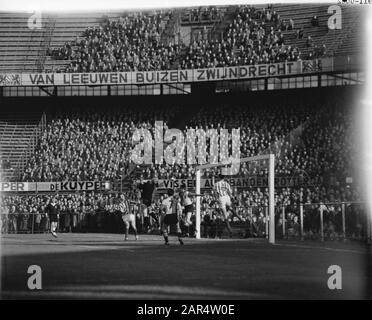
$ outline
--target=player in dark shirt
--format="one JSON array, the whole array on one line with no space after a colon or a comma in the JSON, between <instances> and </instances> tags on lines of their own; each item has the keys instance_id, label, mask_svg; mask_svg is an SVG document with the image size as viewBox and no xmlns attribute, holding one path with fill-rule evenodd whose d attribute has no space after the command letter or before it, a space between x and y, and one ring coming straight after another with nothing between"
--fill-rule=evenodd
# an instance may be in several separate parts
<instances>
[{"instance_id":1,"label":"player in dark shirt","mask_svg":"<svg viewBox=\"0 0 372 320\"><path fill-rule=\"evenodd\" d=\"M141 179L140 183L137 186L141 193L141 197L143 204L147 206L148 207L151 205L152 201L153 194L156 188L155 180L149 180L145 181Z\"/></svg>"},{"instance_id":2,"label":"player in dark shirt","mask_svg":"<svg viewBox=\"0 0 372 320\"><path fill-rule=\"evenodd\" d=\"M57 238L57 234L56 231L58 223L59 213L59 211L57 207L56 200L53 198L49 203L49 200L46 209L46 211L48 214L50 222L50 230L52 235L56 238Z\"/></svg>"},{"instance_id":3,"label":"player in dark shirt","mask_svg":"<svg viewBox=\"0 0 372 320\"><path fill-rule=\"evenodd\" d=\"M144 207L143 213L145 225L148 226L149 224L149 218L147 217L151 216L159 225L159 220L155 213L151 211L152 198L153 200L153 195L156 189L156 181L155 179L144 181L142 177L139 183L137 185L138 190L139 188L142 203Z\"/></svg>"}]
</instances>

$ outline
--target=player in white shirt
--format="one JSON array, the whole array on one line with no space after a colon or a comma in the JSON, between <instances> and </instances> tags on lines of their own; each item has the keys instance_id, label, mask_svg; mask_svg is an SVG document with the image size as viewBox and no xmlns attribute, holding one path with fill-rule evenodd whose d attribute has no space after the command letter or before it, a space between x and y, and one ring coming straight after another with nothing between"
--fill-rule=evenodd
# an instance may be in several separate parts
<instances>
[{"instance_id":1,"label":"player in white shirt","mask_svg":"<svg viewBox=\"0 0 372 320\"><path fill-rule=\"evenodd\" d=\"M120 201L118 206L118 210L119 210L122 216L122 219L124 223L126 228L125 235L125 240L128 240L129 230L131 226L134 231L136 241L138 238L135 222L135 214L131 211L129 200L127 199L126 198L124 194L120 194Z\"/></svg>"},{"instance_id":2,"label":"player in white shirt","mask_svg":"<svg viewBox=\"0 0 372 320\"><path fill-rule=\"evenodd\" d=\"M185 187L182 187L180 191L181 202L184 208L185 218L185 222L186 236L190 236L190 228L192 224L191 218L193 213L193 202L191 198L193 196L195 196L195 194L191 194Z\"/></svg>"},{"instance_id":3,"label":"player in white shirt","mask_svg":"<svg viewBox=\"0 0 372 320\"><path fill-rule=\"evenodd\" d=\"M230 235L230 239L232 236L232 229L229 222L228 217L229 219L228 211L231 211L233 216L237 217L240 221L242 219L238 216L237 216L233 209L232 202L231 198L233 197L232 190L230 184L225 180L223 175L219 175L219 181L214 184L213 188L213 192L219 205L219 207L223 214L226 225Z\"/></svg>"},{"instance_id":4,"label":"player in white shirt","mask_svg":"<svg viewBox=\"0 0 372 320\"><path fill-rule=\"evenodd\" d=\"M178 195L174 195L174 190L170 189L168 191L168 197L162 201L162 208L163 214L161 220L161 226L162 232L166 245L169 245L168 234L168 227L175 226L177 230L178 240L181 245L184 244L181 238L181 230L179 222L182 213L182 209Z\"/></svg>"}]
</instances>

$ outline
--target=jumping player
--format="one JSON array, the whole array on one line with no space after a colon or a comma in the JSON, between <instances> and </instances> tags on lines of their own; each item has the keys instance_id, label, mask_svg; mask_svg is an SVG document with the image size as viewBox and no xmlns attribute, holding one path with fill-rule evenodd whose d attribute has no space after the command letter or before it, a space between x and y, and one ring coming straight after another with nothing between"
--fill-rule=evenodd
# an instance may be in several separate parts
<instances>
[{"instance_id":1,"label":"jumping player","mask_svg":"<svg viewBox=\"0 0 372 320\"><path fill-rule=\"evenodd\" d=\"M180 191L180 196L182 205L184 206L185 220L186 236L188 237L190 234L190 228L192 224L191 218L193 213L193 203L191 198L192 194L184 187L182 187Z\"/></svg>"},{"instance_id":2,"label":"jumping player","mask_svg":"<svg viewBox=\"0 0 372 320\"><path fill-rule=\"evenodd\" d=\"M138 240L137 230L135 224L135 216L133 212L131 211L129 203L124 194L121 194L120 197L119 210L122 216L122 219L124 223L126 228L125 233L125 240L128 240L129 230L131 226L134 231L136 241L137 240Z\"/></svg>"},{"instance_id":3,"label":"jumping player","mask_svg":"<svg viewBox=\"0 0 372 320\"><path fill-rule=\"evenodd\" d=\"M168 234L168 228L174 226L176 227L177 234L179 243L182 245L184 244L181 238L181 230L179 222L182 211L182 209L178 195L174 195L174 189L168 189L168 198L164 199L162 203L162 209L164 213L161 219L161 227L163 236L165 241L165 245L169 245Z\"/></svg>"},{"instance_id":4,"label":"jumping player","mask_svg":"<svg viewBox=\"0 0 372 320\"><path fill-rule=\"evenodd\" d=\"M233 216L237 217L238 219L242 221L240 217L237 215L233 209L231 198L233 197L231 186L229 184L224 178L224 177L221 173L219 176L219 181L214 184L213 189L214 194L219 205L219 207L223 214L226 226L228 230L230 238L232 238L232 229L230 224L228 220L228 211L232 212Z\"/></svg>"},{"instance_id":5,"label":"jumping player","mask_svg":"<svg viewBox=\"0 0 372 320\"><path fill-rule=\"evenodd\" d=\"M137 185L137 187L140 191L140 196L142 201L143 207L143 215L145 219L148 216L150 216L159 224L158 218L152 210L151 207L154 191L156 190L156 180L155 178L151 180L144 181L142 176L140 180L140 181Z\"/></svg>"}]
</instances>

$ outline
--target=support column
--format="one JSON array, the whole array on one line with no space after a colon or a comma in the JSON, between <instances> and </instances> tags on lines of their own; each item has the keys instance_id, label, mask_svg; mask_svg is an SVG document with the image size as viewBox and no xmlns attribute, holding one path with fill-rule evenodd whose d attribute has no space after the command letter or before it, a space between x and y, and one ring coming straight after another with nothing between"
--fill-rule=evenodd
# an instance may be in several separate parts
<instances>
[{"instance_id":1,"label":"support column","mask_svg":"<svg viewBox=\"0 0 372 320\"><path fill-rule=\"evenodd\" d=\"M323 243L324 239L324 233L323 218L323 206L321 203L320 210L320 234L321 240Z\"/></svg>"},{"instance_id":2,"label":"support column","mask_svg":"<svg viewBox=\"0 0 372 320\"><path fill-rule=\"evenodd\" d=\"M275 200L274 196L275 184L274 176L275 164L275 157L272 153L269 156L269 208L269 215L270 219L269 224L270 222L269 229L269 243L274 244L275 244L275 206L274 202Z\"/></svg>"},{"instance_id":3,"label":"support column","mask_svg":"<svg viewBox=\"0 0 372 320\"><path fill-rule=\"evenodd\" d=\"M300 207L300 227L301 237L301 241L305 240L304 239L304 225L303 221L304 223L303 214L303 205L301 202Z\"/></svg>"},{"instance_id":4,"label":"support column","mask_svg":"<svg viewBox=\"0 0 372 320\"><path fill-rule=\"evenodd\" d=\"M283 238L285 238L286 232L286 222L285 211L285 207L283 204L282 211L282 226Z\"/></svg>"},{"instance_id":5,"label":"support column","mask_svg":"<svg viewBox=\"0 0 372 320\"><path fill-rule=\"evenodd\" d=\"M200 239L201 237L201 224L200 199L201 197L200 196L196 196L196 239ZM200 170L197 170L196 173L196 194L199 195L200 195L200 182L201 174Z\"/></svg>"},{"instance_id":6,"label":"support column","mask_svg":"<svg viewBox=\"0 0 372 320\"><path fill-rule=\"evenodd\" d=\"M345 214L345 203L342 203L341 207L342 215L342 226L343 240L346 241L346 231Z\"/></svg>"}]
</instances>

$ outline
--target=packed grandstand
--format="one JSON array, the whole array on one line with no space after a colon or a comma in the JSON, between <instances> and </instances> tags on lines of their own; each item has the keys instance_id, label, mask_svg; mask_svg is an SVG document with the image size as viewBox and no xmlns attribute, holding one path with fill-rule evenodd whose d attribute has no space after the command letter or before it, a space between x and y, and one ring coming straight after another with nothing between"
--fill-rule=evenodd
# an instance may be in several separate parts
<instances>
[{"instance_id":1,"label":"packed grandstand","mask_svg":"<svg viewBox=\"0 0 372 320\"><path fill-rule=\"evenodd\" d=\"M347 236L356 239L365 237L365 216L362 193L355 178L355 162L359 146L355 139L356 127L350 102L356 90L350 87L295 90L290 94L283 89L278 92L200 97L151 97L123 100L111 98L81 99L77 97L48 105L47 101L38 100L38 108L28 111L37 121L24 122L12 103L4 102L10 112L1 121L1 182L36 182L91 181L111 182L111 192L90 191L74 192L5 192L1 194L2 232L44 232L48 230L48 220L45 210L48 199L55 198L61 214L59 229L63 231L98 232L121 232L120 220L115 213L118 194L124 192L137 201L131 182L139 180L182 180L195 179L195 165L175 164L134 165L131 160L132 138L134 130L141 128L154 132L155 120L164 121L165 128L194 129L224 129L240 128L241 157L273 153L276 157L275 176L287 178L289 182L276 188L275 195L278 235L282 232L284 210L287 236L300 237L299 206L304 205L304 227L307 237L319 237L319 214L324 211L324 233L334 240L343 234L341 211L347 211ZM264 64L359 54L360 50L352 31L340 37L336 30L329 30L327 5L301 6L298 12L291 5L208 7L120 14L112 13L98 19L95 15L84 19L48 16L46 37L23 48L29 51L27 61L22 61L22 45L17 55L1 53L1 72L34 72L75 73L193 69ZM263 183L237 188L236 199L240 221L239 237L262 237L266 235L266 209L268 205L268 187ZM202 215L203 235L207 237L222 236L223 229L213 197L206 193L202 198ZM239 177L267 177L266 163L245 163L240 168ZM138 214L138 222L142 232L157 232L156 222ZM360 12L346 7L343 23L353 30ZM10 53L16 49L12 39L4 33L0 38ZM151 209L158 215L163 194L157 192ZM17 20L2 12L3 20L11 26L17 25ZM205 178L213 177L217 171L210 170L205 173ZM141 213L141 204L139 200L132 209ZM293 182L294 178L300 179L301 183Z\"/></svg>"},{"instance_id":2,"label":"packed grandstand","mask_svg":"<svg viewBox=\"0 0 372 320\"><path fill-rule=\"evenodd\" d=\"M363 20L363 10L354 6L339 6L342 10L342 29L338 28L329 29L329 19L334 13L333 9L328 12L330 4L304 4L286 5L277 4L256 6L247 5L173 9L135 12L125 12L57 14L43 13L42 28L29 29L26 24L31 15L20 13L0 12L1 24L0 44L2 48L0 54L1 72L83 72L149 70L245 65L273 62L303 60L324 56L350 55L362 52L363 42L358 41L358 31Z\"/></svg>"}]
</instances>

